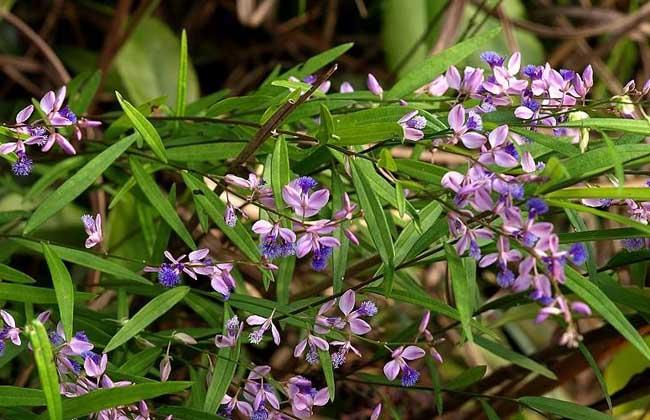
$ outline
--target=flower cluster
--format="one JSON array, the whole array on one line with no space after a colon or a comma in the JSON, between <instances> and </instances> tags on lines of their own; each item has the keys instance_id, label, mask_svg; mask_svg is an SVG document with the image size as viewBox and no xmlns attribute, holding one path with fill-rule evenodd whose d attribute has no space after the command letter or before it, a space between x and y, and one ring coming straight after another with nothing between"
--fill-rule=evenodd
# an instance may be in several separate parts
<instances>
[{"instance_id":1,"label":"flower cluster","mask_svg":"<svg viewBox=\"0 0 650 420\"><path fill-rule=\"evenodd\" d=\"M63 86L56 93L49 91L42 98L39 104L43 118L30 123L29 120L34 111L34 105L28 105L19 112L15 119L15 124L12 129L18 138L15 142L8 142L0 145L0 154L5 155L15 152L17 158L12 167L13 173L18 176L26 176L31 173L33 162L28 155L26 146L39 146L43 152L49 152L56 143L66 154L76 154L76 151L66 136L69 132L78 141L82 139L81 128L98 127L101 122L78 117L68 106L64 105L67 87Z\"/></svg>"},{"instance_id":2,"label":"flower cluster","mask_svg":"<svg viewBox=\"0 0 650 420\"><path fill-rule=\"evenodd\" d=\"M154 272L158 273L158 280L161 285L165 287L174 287L180 284L182 275L184 273L194 280L197 280L197 275L203 275L210 278L212 288L223 296L224 299L228 299L235 288L235 281L231 274L233 266L231 263L215 263L209 256L209 250L205 248L190 252L188 255L182 255L176 259L168 250L163 253L167 261L156 267L148 266L144 268L144 272Z\"/></svg>"}]
</instances>

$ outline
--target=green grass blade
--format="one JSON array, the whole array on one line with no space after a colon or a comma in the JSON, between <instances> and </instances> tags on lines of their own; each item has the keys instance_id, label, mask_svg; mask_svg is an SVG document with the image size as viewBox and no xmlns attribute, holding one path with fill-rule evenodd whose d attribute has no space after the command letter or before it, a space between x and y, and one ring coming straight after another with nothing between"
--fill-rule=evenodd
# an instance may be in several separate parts
<instances>
[{"instance_id":1,"label":"green grass blade","mask_svg":"<svg viewBox=\"0 0 650 420\"><path fill-rule=\"evenodd\" d=\"M62 401L59 386L58 373L54 361L54 355L46 329L39 320L33 320L29 325L27 331L31 343L33 354L38 372L47 407L47 415L50 420L63 420Z\"/></svg>"},{"instance_id":2,"label":"green grass blade","mask_svg":"<svg viewBox=\"0 0 650 420\"><path fill-rule=\"evenodd\" d=\"M133 126L157 157L161 160L166 163L167 159L166 152L160 136L151 122L150 122L139 112L137 108L124 99L120 93L116 91L115 93L119 103Z\"/></svg>"},{"instance_id":3,"label":"green grass blade","mask_svg":"<svg viewBox=\"0 0 650 420\"><path fill-rule=\"evenodd\" d=\"M74 303L74 296L75 290L70 274L62 261L58 256L47 244L42 243L43 251L50 273L53 283L60 315L61 322L63 326L66 337L73 337Z\"/></svg>"}]
</instances>

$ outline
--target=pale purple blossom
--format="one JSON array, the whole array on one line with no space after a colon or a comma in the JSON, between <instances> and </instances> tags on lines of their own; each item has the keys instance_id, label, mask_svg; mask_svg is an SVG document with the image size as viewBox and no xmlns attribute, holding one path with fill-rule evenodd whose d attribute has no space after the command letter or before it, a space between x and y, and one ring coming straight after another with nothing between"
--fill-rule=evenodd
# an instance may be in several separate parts
<instances>
[{"instance_id":1,"label":"pale purple blossom","mask_svg":"<svg viewBox=\"0 0 650 420\"><path fill-rule=\"evenodd\" d=\"M398 122L402 128L403 132L403 137L405 140L416 141L420 140L424 137L424 133L422 130L426 127L427 121L423 116L419 116L417 109L404 115Z\"/></svg>"},{"instance_id":2,"label":"pale purple blossom","mask_svg":"<svg viewBox=\"0 0 650 420\"><path fill-rule=\"evenodd\" d=\"M84 225L84 228L88 237L85 242L85 248L92 248L96 246L102 242L103 238L102 222L101 215L97 214L94 219L91 215L86 215L82 216L82 221Z\"/></svg>"},{"instance_id":3,"label":"pale purple blossom","mask_svg":"<svg viewBox=\"0 0 650 420\"><path fill-rule=\"evenodd\" d=\"M301 217L310 217L315 215L328 203L330 192L326 189L321 189L312 193L309 191L317 185L312 178L307 177L303 177L295 180L283 187L282 196L287 205L293 208L294 212Z\"/></svg>"},{"instance_id":4,"label":"pale purple blossom","mask_svg":"<svg viewBox=\"0 0 650 420\"><path fill-rule=\"evenodd\" d=\"M227 321L225 329L224 334L219 334L215 336L214 341L216 347L221 348L231 347L235 345L243 329L243 322L240 322L238 317L235 315Z\"/></svg>"},{"instance_id":5,"label":"pale purple blossom","mask_svg":"<svg viewBox=\"0 0 650 420\"><path fill-rule=\"evenodd\" d=\"M306 359L309 364L314 364L318 361L318 357L317 350L325 351L329 351L329 343L325 339L315 336L309 333L306 338L302 340L295 346L293 356L297 358L302 356L307 349L307 354Z\"/></svg>"},{"instance_id":6,"label":"pale purple blossom","mask_svg":"<svg viewBox=\"0 0 650 420\"><path fill-rule=\"evenodd\" d=\"M511 142L508 138L508 134L509 130L507 125L501 125L490 132L488 139L490 148L483 146L481 149L481 154L478 161L484 164L496 164L499 166L507 168L512 168L518 166L518 153Z\"/></svg>"},{"instance_id":7,"label":"pale purple blossom","mask_svg":"<svg viewBox=\"0 0 650 420\"><path fill-rule=\"evenodd\" d=\"M288 380L288 385L287 389L290 402L291 402L292 414L296 417L303 419L310 418L313 414L313 406L324 406L328 402L330 397L327 388L323 388L319 390L313 387L311 381L301 376L294 376Z\"/></svg>"},{"instance_id":8,"label":"pale purple blossom","mask_svg":"<svg viewBox=\"0 0 650 420\"><path fill-rule=\"evenodd\" d=\"M448 116L448 123L453 132L450 141L453 145L459 141L463 143L467 148L472 149L480 148L484 144L486 140L485 136L476 131L482 129L481 117L477 114L470 114L466 121L465 109L462 104L458 104L451 109Z\"/></svg>"},{"instance_id":9,"label":"pale purple blossom","mask_svg":"<svg viewBox=\"0 0 650 420\"><path fill-rule=\"evenodd\" d=\"M383 89L373 74L369 73L367 77L367 86L369 91L373 94L377 96L381 99L382 99L383 95Z\"/></svg>"},{"instance_id":10,"label":"pale purple blossom","mask_svg":"<svg viewBox=\"0 0 650 420\"><path fill-rule=\"evenodd\" d=\"M273 340L276 345L279 345L281 340L279 332L275 325L273 324L272 319L275 312L275 308L267 319L257 315L252 315L247 318L246 321L247 324L253 326L260 326L258 328L249 334L249 341L254 344L258 344L261 342L264 335L266 331L270 328L272 333Z\"/></svg>"},{"instance_id":11,"label":"pale purple blossom","mask_svg":"<svg viewBox=\"0 0 650 420\"><path fill-rule=\"evenodd\" d=\"M413 386L418 382L420 375L417 371L409 366L407 362L408 361L416 360L422 358L426 354L424 350L416 346L400 346L391 353L392 360L385 364L383 370L387 379L394 380L401 372L402 376L401 381L403 386Z\"/></svg>"}]
</instances>

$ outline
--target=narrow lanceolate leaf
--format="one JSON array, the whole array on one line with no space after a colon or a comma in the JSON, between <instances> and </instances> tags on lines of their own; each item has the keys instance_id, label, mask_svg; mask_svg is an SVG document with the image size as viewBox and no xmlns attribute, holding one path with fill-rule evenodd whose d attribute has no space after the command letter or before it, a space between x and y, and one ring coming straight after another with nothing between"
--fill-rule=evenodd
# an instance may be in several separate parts
<instances>
[{"instance_id":1,"label":"narrow lanceolate leaf","mask_svg":"<svg viewBox=\"0 0 650 420\"><path fill-rule=\"evenodd\" d=\"M350 241L343 231L348 226L349 222L342 222L336 229L333 234L342 245L334 248L332 259L332 269L333 287L334 293L338 293L342 291L344 278L347 265ZM344 188L340 176L336 171L332 171L332 207L334 211L341 208L343 203L343 198Z\"/></svg>"},{"instance_id":2,"label":"narrow lanceolate leaf","mask_svg":"<svg viewBox=\"0 0 650 420\"><path fill-rule=\"evenodd\" d=\"M143 330L154 321L163 315L184 298L190 292L190 287L182 286L167 291L157 296L150 301L127 322L111 339L104 350L106 352L110 352L128 341Z\"/></svg>"},{"instance_id":3,"label":"narrow lanceolate leaf","mask_svg":"<svg viewBox=\"0 0 650 420\"><path fill-rule=\"evenodd\" d=\"M60 258L47 244L43 243L43 252L50 272L56 295L60 316L61 322L63 326L66 337L73 337L73 332L74 294L75 292L73 283L70 274Z\"/></svg>"},{"instance_id":4,"label":"narrow lanceolate leaf","mask_svg":"<svg viewBox=\"0 0 650 420\"><path fill-rule=\"evenodd\" d=\"M27 303L40 304L53 304L57 303L57 297L54 291L50 288L46 288L23 285L16 284L0 283L0 300L4 300ZM82 292L75 292L75 301L80 302L87 301L95 297L95 294Z\"/></svg>"},{"instance_id":5,"label":"narrow lanceolate leaf","mask_svg":"<svg viewBox=\"0 0 650 420\"><path fill-rule=\"evenodd\" d=\"M229 226L224 222L224 217L226 206L216 193L209 188L204 182L184 171L182 175L185 182L192 191L197 202L202 206L209 216L219 227L226 236L252 261L257 262L261 259L260 253L257 245L253 240L248 230L240 223L237 223L234 228Z\"/></svg>"},{"instance_id":6,"label":"narrow lanceolate leaf","mask_svg":"<svg viewBox=\"0 0 650 420\"><path fill-rule=\"evenodd\" d=\"M645 233L650 234L650 226L637 222L625 216L611 212L598 209L567 201L554 199L547 199L547 203L552 206L575 210L579 212L594 214L603 218L612 220L617 222L634 228Z\"/></svg>"},{"instance_id":7,"label":"narrow lanceolate leaf","mask_svg":"<svg viewBox=\"0 0 650 420\"><path fill-rule=\"evenodd\" d=\"M475 263L472 257L460 258L452 246L445 244L445 251L452 283L454 296L463 329L468 340L473 342L473 337L471 327L471 320L474 309L476 287L475 280L476 268Z\"/></svg>"},{"instance_id":8,"label":"narrow lanceolate leaf","mask_svg":"<svg viewBox=\"0 0 650 420\"><path fill-rule=\"evenodd\" d=\"M474 52L478 50L500 32L499 28L487 31L465 41L461 42L446 50L429 58L401 78L386 95L386 99L398 99L413 92L447 70L449 66L456 64Z\"/></svg>"},{"instance_id":9,"label":"narrow lanceolate leaf","mask_svg":"<svg viewBox=\"0 0 650 420\"><path fill-rule=\"evenodd\" d=\"M334 401L335 397L335 381L332 362L330 353L327 351L319 350L318 353L320 362L327 385L330 398L331 401Z\"/></svg>"},{"instance_id":10,"label":"narrow lanceolate leaf","mask_svg":"<svg viewBox=\"0 0 650 420\"><path fill-rule=\"evenodd\" d=\"M580 127L598 129L612 131L618 131L637 134L650 135L650 121L641 119L637 120L621 118L588 118L588 119L573 121L568 121L560 125L570 127Z\"/></svg>"},{"instance_id":11,"label":"narrow lanceolate leaf","mask_svg":"<svg viewBox=\"0 0 650 420\"><path fill-rule=\"evenodd\" d=\"M507 348L497 343L480 336L476 336L475 339L475 343L495 355L507 361L553 380L557 379L556 375L545 366L521 354Z\"/></svg>"},{"instance_id":12,"label":"narrow lanceolate leaf","mask_svg":"<svg viewBox=\"0 0 650 420\"><path fill-rule=\"evenodd\" d=\"M130 356L122 366L120 366L119 371L123 373L141 376L145 375L154 364L163 350L160 348L152 347Z\"/></svg>"},{"instance_id":13,"label":"narrow lanceolate leaf","mask_svg":"<svg viewBox=\"0 0 650 420\"><path fill-rule=\"evenodd\" d=\"M517 399L520 403L546 413L555 415L574 420L612 420L612 417L596 410L570 402L546 397L538 397L528 396Z\"/></svg>"},{"instance_id":14,"label":"narrow lanceolate leaf","mask_svg":"<svg viewBox=\"0 0 650 420\"><path fill-rule=\"evenodd\" d=\"M271 183L277 209L281 209L285 206L282 197L282 188L288 184L290 180L290 170L287 143L282 135L276 141L273 153L271 157L270 170ZM281 259L279 262L279 268L275 274L276 282L276 294L279 303L284 304L289 303L291 281L292 281L295 265L295 256L290 256ZM290 221L283 221L283 227L290 228L291 226Z\"/></svg>"},{"instance_id":15,"label":"narrow lanceolate leaf","mask_svg":"<svg viewBox=\"0 0 650 420\"><path fill-rule=\"evenodd\" d=\"M4 280L17 283L21 283L28 284L35 283L35 280L30 276L4 264L0 264L0 280Z\"/></svg>"},{"instance_id":16,"label":"narrow lanceolate leaf","mask_svg":"<svg viewBox=\"0 0 650 420\"><path fill-rule=\"evenodd\" d=\"M24 234L29 234L77 197L93 184L98 177L107 169L111 166L114 161L128 149L135 140L136 136L129 136L112 145L95 157L46 198L34 212L27 222L24 228Z\"/></svg>"},{"instance_id":17,"label":"narrow lanceolate leaf","mask_svg":"<svg viewBox=\"0 0 650 420\"><path fill-rule=\"evenodd\" d=\"M131 170L136 181L140 189L165 221L191 249L197 248L191 235L181 220L173 206L162 192L151 175L146 172L142 165L142 162L132 157L129 161Z\"/></svg>"},{"instance_id":18,"label":"narrow lanceolate leaf","mask_svg":"<svg viewBox=\"0 0 650 420\"><path fill-rule=\"evenodd\" d=\"M237 339L236 344L232 347L221 348L218 352L218 356L211 382L207 390L203 407L203 411L207 413L215 413L217 410L231 382L236 370L240 354L241 340ZM228 303L224 303L224 321L223 328L226 329L226 323L234 315Z\"/></svg>"},{"instance_id":19,"label":"narrow lanceolate leaf","mask_svg":"<svg viewBox=\"0 0 650 420\"><path fill-rule=\"evenodd\" d=\"M42 390L37 389L9 386L0 386L0 407L20 407L18 406L31 407L42 406L46 405L45 395Z\"/></svg>"},{"instance_id":20,"label":"narrow lanceolate leaf","mask_svg":"<svg viewBox=\"0 0 650 420\"><path fill-rule=\"evenodd\" d=\"M353 181L369 228L372 233L371 237L384 265L384 272L387 273L393 271L394 257L394 247L387 218L381 205L375 193L367 179L363 171L355 161L352 168L353 174ZM384 287L388 297L392 289L392 277L390 274L384 281Z\"/></svg>"},{"instance_id":21,"label":"narrow lanceolate leaf","mask_svg":"<svg viewBox=\"0 0 650 420\"><path fill-rule=\"evenodd\" d=\"M566 272L566 281L565 285L594 310L598 313L624 337L634 346L640 351L643 356L650 360L650 349L638 332L630 323L617 306L611 301L609 297L594 284L582 276L572 268L567 267Z\"/></svg>"},{"instance_id":22,"label":"narrow lanceolate leaf","mask_svg":"<svg viewBox=\"0 0 650 420\"><path fill-rule=\"evenodd\" d=\"M119 278L131 280L138 283L151 284L150 281L119 264L108 259L100 256L90 251L84 251L57 245L50 244L49 246L62 260L66 261L115 276ZM42 247L40 243L33 241L20 238L12 238L11 241L20 244L21 246L36 252L42 252Z\"/></svg>"},{"instance_id":23,"label":"narrow lanceolate leaf","mask_svg":"<svg viewBox=\"0 0 650 420\"><path fill-rule=\"evenodd\" d=\"M158 158L164 162L167 162L166 152L162 141L158 133L152 123L147 120L136 108L122 97L120 93L116 91L115 93L119 103L133 126Z\"/></svg>"},{"instance_id":24,"label":"narrow lanceolate leaf","mask_svg":"<svg viewBox=\"0 0 650 420\"><path fill-rule=\"evenodd\" d=\"M580 188L568 188L556 191L546 195L549 198L575 199L594 198L627 199L646 201L650 201L650 188L646 187L628 187L624 188L612 187L596 187L594 188L582 187Z\"/></svg>"},{"instance_id":25,"label":"narrow lanceolate leaf","mask_svg":"<svg viewBox=\"0 0 650 420\"><path fill-rule=\"evenodd\" d=\"M47 407L47 415L50 420L62 420L63 418L61 397L57 370L54 361L54 355L46 329L39 320L33 320L29 325L27 329L28 334L31 344L33 355L38 372Z\"/></svg>"},{"instance_id":26,"label":"narrow lanceolate leaf","mask_svg":"<svg viewBox=\"0 0 650 420\"><path fill-rule=\"evenodd\" d=\"M72 399L66 399L63 404L63 412L64 418L69 419L77 418L109 408L127 405L154 398L162 395L177 394L190 386L192 382L174 382L137 384L122 387L118 387L99 389Z\"/></svg>"},{"instance_id":27,"label":"narrow lanceolate leaf","mask_svg":"<svg viewBox=\"0 0 650 420\"><path fill-rule=\"evenodd\" d=\"M187 36L185 29L184 28L181 35L181 40L178 75L177 88L176 116L182 116L185 114L185 110L187 90L188 53Z\"/></svg>"}]
</instances>

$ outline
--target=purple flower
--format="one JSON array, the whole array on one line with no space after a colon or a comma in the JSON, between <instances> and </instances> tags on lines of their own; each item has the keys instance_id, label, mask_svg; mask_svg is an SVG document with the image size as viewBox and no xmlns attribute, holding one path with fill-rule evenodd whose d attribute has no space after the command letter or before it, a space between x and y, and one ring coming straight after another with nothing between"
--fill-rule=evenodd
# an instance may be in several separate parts
<instances>
[{"instance_id":1,"label":"purple flower","mask_svg":"<svg viewBox=\"0 0 650 420\"><path fill-rule=\"evenodd\" d=\"M219 334L215 336L214 342L216 347L221 348L230 347L234 346L243 328L243 322L240 322L236 315L227 321L226 325L225 334Z\"/></svg>"},{"instance_id":2,"label":"purple flower","mask_svg":"<svg viewBox=\"0 0 650 420\"><path fill-rule=\"evenodd\" d=\"M279 345L281 340L279 332L276 327L272 322L272 318L275 312L275 308L268 318L264 318L257 315L250 315L246 320L247 325L255 326L259 325L260 327L254 331L250 333L249 338L250 342L254 344L259 344L262 340L262 338L266 331L270 328L272 333L274 344Z\"/></svg>"},{"instance_id":3,"label":"purple flower","mask_svg":"<svg viewBox=\"0 0 650 420\"><path fill-rule=\"evenodd\" d=\"M94 247L102 242L103 238L102 222L100 214L97 214L95 218L89 215L85 215L81 218L84 225L84 228L88 237L85 242L85 247L89 249Z\"/></svg>"},{"instance_id":4,"label":"purple flower","mask_svg":"<svg viewBox=\"0 0 650 420\"><path fill-rule=\"evenodd\" d=\"M329 350L329 343L322 338L309 334L308 333L307 337L299 342L294 349L294 357L298 358L303 354L308 347L309 349L307 353L306 359L309 364L314 364L318 361L318 357L317 350L325 351Z\"/></svg>"},{"instance_id":5,"label":"purple flower","mask_svg":"<svg viewBox=\"0 0 650 420\"><path fill-rule=\"evenodd\" d=\"M335 228L328 220L319 220L306 228L306 232L296 241L296 256L301 258L312 252L317 261L315 265L323 268L330 253L332 248L340 246L339 240L331 236L322 236L320 235L332 233Z\"/></svg>"},{"instance_id":6,"label":"purple flower","mask_svg":"<svg viewBox=\"0 0 650 420\"><path fill-rule=\"evenodd\" d=\"M4 326L2 330L0 330L0 342L2 342L8 338L14 345L21 346L21 341L20 334L21 330L16 327L15 320L12 315L8 312L4 310L0 310L0 317L2 318Z\"/></svg>"},{"instance_id":7,"label":"purple flower","mask_svg":"<svg viewBox=\"0 0 650 420\"><path fill-rule=\"evenodd\" d=\"M326 313L336 305L336 300L330 300L324 304L320 307L315 320L314 331L320 334L327 334L331 328L342 329L346 326L345 322L339 317L329 317L325 315Z\"/></svg>"},{"instance_id":8,"label":"purple flower","mask_svg":"<svg viewBox=\"0 0 650 420\"><path fill-rule=\"evenodd\" d=\"M418 328L418 334L416 337L416 342L422 334L429 348L429 352L431 356L436 362L441 363L443 362L443 358L434 346L435 342L432 333L428 329L428 325L431 317L430 311L425 311L421 321Z\"/></svg>"},{"instance_id":9,"label":"purple flower","mask_svg":"<svg viewBox=\"0 0 650 420\"><path fill-rule=\"evenodd\" d=\"M228 227L235 227L237 222L237 217L235 209L231 204L227 204L226 210L224 214L224 221Z\"/></svg>"},{"instance_id":10,"label":"purple flower","mask_svg":"<svg viewBox=\"0 0 650 420\"><path fill-rule=\"evenodd\" d=\"M646 243L645 239L643 238L626 238L621 241L623 246L628 252L637 251L645 247Z\"/></svg>"},{"instance_id":11,"label":"purple flower","mask_svg":"<svg viewBox=\"0 0 650 420\"><path fill-rule=\"evenodd\" d=\"M370 420L378 420L382 410L382 404L380 403L376 405L372 412L371 417L370 415Z\"/></svg>"},{"instance_id":12,"label":"purple flower","mask_svg":"<svg viewBox=\"0 0 650 420\"><path fill-rule=\"evenodd\" d=\"M97 378L101 377L104 373L106 369L107 365L107 356L104 352L100 357L86 357L84 363L84 370L88 376Z\"/></svg>"},{"instance_id":13,"label":"purple flower","mask_svg":"<svg viewBox=\"0 0 650 420\"><path fill-rule=\"evenodd\" d=\"M425 118L417 115L419 111L415 110L408 113L403 116L398 122L402 128L403 132L403 138L406 140L416 141L421 140L424 136L423 130L426 126L427 122Z\"/></svg>"},{"instance_id":14,"label":"purple flower","mask_svg":"<svg viewBox=\"0 0 650 420\"><path fill-rule=\"evenodd\" d=\"M363 335L371 331L371 326L365 321L359 318L363 316L368 316L368 304L357 310L353 310L356 302L356 295L354 291L350 289L344 293L339 301L339 308L344 315L343 321L348 324L349 324L351 332L358 335Z\"/></svg>"},{"instance_id":15,"label":"purple flower","mask_svg":"<svg viewBox=\"0 0 650 420\"><path fill-rule=\"evenodd\" d=\"M340 93L350 93L354 92L354 89L350 83L346 81L344 81L340 86Z\"/></svg>"},{"instance_id":16,"label":"purple flower","mask_svg":"<svg viewBox=\"0 0 650 420\"><path fill-rule=\"evenodd\" d=\"M585 263L588 257L587 248L583 243L575 243L569 248L568 254L572 261L577 265L581 265Z\"/></svg>"},{"instance_id":17,"label":"purple flower","mask_svg":"<svg viewBox=\"0 0 650 420\"><path fill-rule=\"evenodd\" d=\"M211 280L211 284L212 288L223 296L224 300L228 300L233 291L235 290L236 284L231 272L233 265L229 263L221 263L219 264L215 264L207 269L211 271L209 275Z\"/></svg>"},{"instance_id":18,"label":"purple flower","mask_svg":"<svg viewBox=\"0 0 650 420\"><path fill-rule=\"evenodd\" d=\"M315 215L326 205L329 200L329 191L326 189L320 189L310 194L310 190L316 185L314 179L307 177L303 177L295 180L283 188L282 195L284 200L294 211L299 217L310 217Z\"/></svg>"},{"instance_id":19,"label":"purple flower","mask_svg":"<svg viewBox=\"0 0 650 420\"><path fill-rule=\"evenodd\" d=\"M496 164L501 167L510 168L516 167L519 163L517 159L513 154L512 144L508 138L508 132L509 130L507 125L501 125L490 132L488 137L490 148L483 146L481 150L481 154L478 161L484 164Z\"/></svg>"},{"instance_id":20,"label":"purple flower","mask_svg":"<svg viewBox=\"0 0 650 420\"><path fill-rule=\"evenodd\" d=\"M190 276L192 279L197 280L196 274L207 274L206 270L211 271L209 267L212 264L206 264L205 260L209 252L209 249L200 249L189 253L188 258L188 262L184 262L186 255L182 255L176 259L167 251L163 252L165 256L171 263L164 263L157 267L153 267L147 266L143 268L145 272L158 272L159 283L165 287L173 287L179 284L181 280L181 273L183 272Z\"/></svg>"},{"instance_id":21,"label":"purple flower","mask_svg":"<svg viewBox=\"0 0 650 420\"><path fill-rule=\"evenodd\" d=\"M332 355L332 362L333 368L337 369L345 364L347 356L347 354L351 351L360 358L362 355L359 350L354 347L349 340L346 341L333 341L330 345L339 347L339 350Z\"/></svg>"},{"instance_id":22,"label":"purple flower","mask_svg":"<svg viewBox=\"0 0 650 420\"><path fill-rule=\"evenodd\" d=\"M549 210L549 208L545 201L539 198L532 198L527 201L527 207L529 212L529 216L534 218L535 216L546 214Z\"/></svg>"},{"instance_id":23,"label":"purple flower","mask_svg":"<svg viewBox=\"0 0 650 420\"><path fill-rule=\"evenodd\" d=\"M470 129L468 125L465 121L465 110L461 103L451 109L448 116L448 123L453 132L450 143L455 144L460 141L468 148L473 149L480 148L485 143L486 139L482 134L472 131ZM473 116L471 120L467 122L470 123L478 128L476 116Z\"/></svg>"},{"instance_id":24,"label":"purple flower","mask_svg":"<svg viewBox=\"0 0 650 420\"><path fill-rule=\"evenodd\" d=\"M415 385L419 379L419 373L408 365L406 361L410 361L420 359L426 354L424 350L416 346L409 346L407 347L401 346L392 352L391 356L392 360L385 364L383 370L387 379L394 380L402 372L402 385L409 387Z\"/></svg>"},{"instance_id":25,"label":"purple flower","mask_svg":"<svg viewBox=\"0 0 650 420\"><path fill-rule=\"evenodd\" d=\"M257 199L265 206L271 208L275 207L275 202L271 188L265 185L264 181L251 172L247 179L242 178L231 174L229 174L224 177L224 181L229 184L241 188L251 190L250 200Z\"/></svg>"},{"instance_id":26,"label":"purple flower","mask_svg":"<svg viewBox=\"0 0 650 420\"><path fill-rule=\"evenodd\" d=\"M12 165L12 172L17 176L27 176L31 174L32 169L33 165L33 161L27 156L25 152L19 151L15 153L17 154L17 159Z\"/></svg>"},{"instance_id":27,"label":"purple flower","mask_svg":"<svg viewBox=\"0 0 650 420\"><path fill-rule=\"evenodd\" d=\"M229 419L235 409L242 415L248 418L252 416L253 411L252 407L248 402L244 401L239 401L236 394L235 397L231 397L225 394L220 404L227 406L222 409L224 413Z\"/></svg>"},{"instance_id":28,"label":"purple flower","mask_svg":"<svg viewBox=\"0 0 650 420\"><path fill-rule=\"evenodd\" d=\"M294 232L287 228L282 228L279 223L273 224L264 220L260 220L253 225L252 230L260 236L262 243L260 247L264 257L270 260L295 254L294 247L296 240L296 236Z\"/></svg>"},{"instance_id":29,"label":"purple flower","mask_svg":"<svg viewBox=\"0 0 650 420\"><path fill-rule=\"evenodd\" d=\"M294 376L288 380L288 394L292 409L292 412L295 417L302 419L310 418L313 414L313 406L324 406L329 400L330 396L327 388L318 389L314 388L309 380L301 376Z\"/></svg>"},{"instance_id":30,"label":"purple flower","mask_svg":"<svg viewBox=\"0 0 650 420\"><path fill-rule=\"evenodd\" d=\"M499 236L497 243L497 252L486 255L479 261L479 267L486 267L496 263L500 270L497 276L497 281L501 287L510 287L514 281L514 274L508 268L508 263L521 260L521 253L517 250L510 250L510 246L508 238L505 236Z\"/></svg>"},{"instance_id":31,"label":"purple flower","mask_svg":"<svg viewBox=\"0 0 650 420\"><path fill-rule=\"evenodd\" d=\"M373 74L369 73L367 79L367 86L369 91L375 95L382 99L383 95L383 89Z\"/></svg>"},{"instance_id":32,"label":"purple flower","mask_svg":"<svg viewBox=\"0 0 650 420\"><path fill-rule=\"evenodd\" d=\"M491 67L501 66L505 63L505 58L501 56L497 53L493 51L486 51L480 54L480 58L487 64Z\"/></svg>"},{"instance_id":33,"label":"purple flower","mask_svg":"<svg viewBox=\"0 0 650 420\"><path fill-rule=\"evenodd\" d=\"M48 152L52 148L55 143L62 148L65 153L72 155L76 154L76 151L69 141L64 137L60 134L55 132L50 134L45 144L42 149L43 152Z\"/></svg>"}]
</instances>

